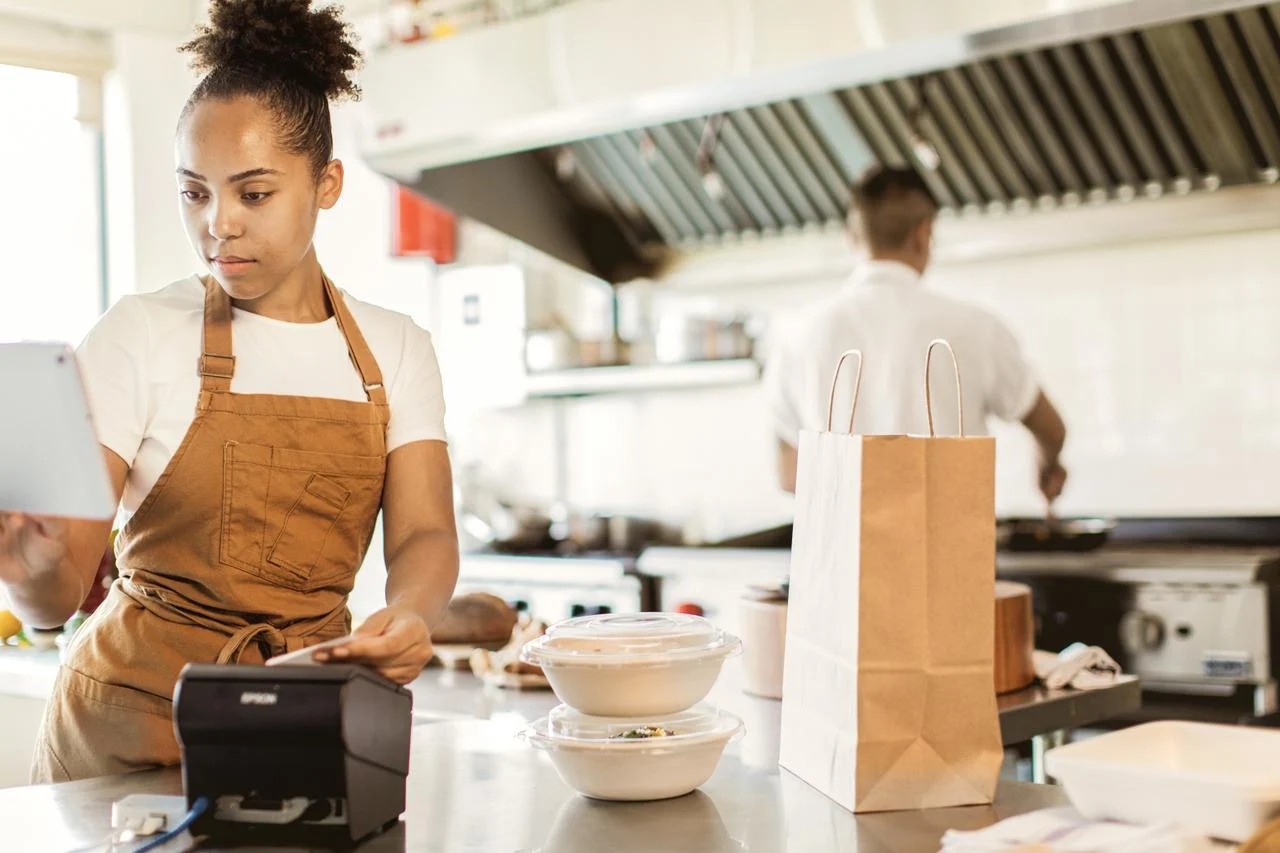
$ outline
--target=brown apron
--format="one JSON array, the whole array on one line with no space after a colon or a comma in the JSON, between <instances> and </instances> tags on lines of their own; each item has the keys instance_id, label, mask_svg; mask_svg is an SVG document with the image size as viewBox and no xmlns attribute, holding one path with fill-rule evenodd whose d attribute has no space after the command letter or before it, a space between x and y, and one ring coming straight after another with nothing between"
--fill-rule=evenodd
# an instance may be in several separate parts
<instances>
[{"instance_id":1,"label":"brown apron","mask_svg":"<svg viewBox=\"0 0 1280 853\"><path fill-rule=\"evenodd\" d=\"M368 398L368 402L294 396L234 394L229 390L235 364L231 336L231 303L225 291L210 278L206 283L200 395L194 420L163 474L117 538L120 575L104 603L76 634L66 654L42 726L32 772L34 782L62 781L176 764L181 760L172 722L171 698L180 669L188 662L259 663L267 657L347 633L351 625L346 600L369 543L382 498L386 455L387 397L376 361L334 285L326 277L323 284Z\"/></svg>"}]
</instances>

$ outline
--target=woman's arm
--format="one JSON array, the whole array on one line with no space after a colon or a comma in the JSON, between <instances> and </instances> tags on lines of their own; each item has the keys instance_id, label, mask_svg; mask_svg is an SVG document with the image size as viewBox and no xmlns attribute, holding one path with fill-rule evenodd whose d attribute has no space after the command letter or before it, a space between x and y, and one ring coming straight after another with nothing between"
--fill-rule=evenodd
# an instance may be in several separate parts
<instances>
[{"instance_id":1,"label":"woman's arm","mask_svg":"<svg viewBox=\"0 0 1280 853\"><path fill-rule=\"evenodd\" d=\"M16 614L27 624L41 629L63 625L82 604L90 589L109 539L112 520L65 519L0 512L0 581ZM112 486L118 503L129 471L128 464L117 454L103 446L103 452Z\"/></svg>"},{"instance_id":2,"label":"woman's arm","mask_svg":"<svg viewBox=\"0 0 1280 853\"><path fill-rule=\"evenodd\" d=\"M355 660L375 666L384 676L403 684L413 680L433 655L429 632L442 616L452 596L458 575L459 553L452 496L452 478L447 446L443 441L416 441L395 449L388 457L383 502L384 548L388 572L386 588L387 607L364 621L351 644L316 654L317 660Z\"/></svg>"}]
</instances>

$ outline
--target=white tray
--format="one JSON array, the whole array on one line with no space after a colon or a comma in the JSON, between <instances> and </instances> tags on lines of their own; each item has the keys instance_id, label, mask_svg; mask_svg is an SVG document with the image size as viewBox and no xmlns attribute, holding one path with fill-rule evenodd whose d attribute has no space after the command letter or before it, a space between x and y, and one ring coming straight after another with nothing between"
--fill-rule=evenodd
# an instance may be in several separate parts
<instances>
[{"instance_id":1,"label":"white tray","mask_svg":"<svg viewBox=\"0 0 1280 853\"><path fill-rule=\"evenodd\" d=\"M1280 730L1173 721L1162 721L1120 730L1051 750L1046 757L1047 772L1061 783L1074 806L1087 817L1116 819L1136 823L1173 823L1205 835L1237 842L1245 841L1271 818L1280 815Z\"/></svg>"}]
</instances>

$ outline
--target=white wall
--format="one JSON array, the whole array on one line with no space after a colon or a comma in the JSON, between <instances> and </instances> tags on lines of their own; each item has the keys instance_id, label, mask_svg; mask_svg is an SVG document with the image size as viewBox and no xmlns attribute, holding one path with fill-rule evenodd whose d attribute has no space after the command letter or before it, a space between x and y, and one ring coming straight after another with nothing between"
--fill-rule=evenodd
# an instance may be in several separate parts
<instances>
[{"instance_id":1,"label":"white wall","mask_svg":"<svg viewBox=\"0 0 1280 853\"><path fill-rule=\"evenodd\" d=\"M1058 510L1070 514L1280 514L1280 338L1274 331L1279 314L1280 229L1176 239L940 266L930 275L930 285L984 303L1010 321L1072 431L1066 455L1072 478ZM645 511L673 520L693 520L708 530L748 530L788 516L790 503L774 486L774 447L758 385L739 388L533 404L523 410L492 413L479 418L457 442L468 457L482 458L521 492L538 497L554 491L549 472L551 406L565 406L569 472L566 499L573 503ZM998 505L1003 513L1033 513L1042 509L1034 485L1031 444L1020 428L999 430ZM719 300L761 310L778 329L798 307L841 283L831 278L720 291ZM534 446L512 443L512 435L539 437Z\"/></svg>"},{"instance_id":2,"label":"white wall","mask_svg":"<svg viewBox=\"0 0 1280 853\"><path fill-rule=\"evenodd\" d=\"M179 217L177 186L174 176L174 134L179 114L197 80L176 48L182 38L172 35L119 30L112 37L116 65L106 78L104 89L104 139L107 223L108 283L112 300L126 293L152 291L197 270L198 261L188 242Z\"/></svg>"}]
</instances>

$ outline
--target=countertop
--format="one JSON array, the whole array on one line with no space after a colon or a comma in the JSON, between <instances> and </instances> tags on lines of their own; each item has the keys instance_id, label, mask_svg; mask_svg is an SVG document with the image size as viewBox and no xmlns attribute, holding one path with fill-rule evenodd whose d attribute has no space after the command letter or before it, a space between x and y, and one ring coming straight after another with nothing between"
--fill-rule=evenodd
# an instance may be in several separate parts
<instances>
[{"instance_id":1,"label":"countertop","mask_svg":"<svg viewBox=\"0 0 1280 853\"><path fill-rule=\"evenodd\" d=\"M1001 783L995 805L853 816L774 764L751 761L745 742L730 747L711 780L698 791L674 800L635 804L599 803L580 797L561 782L547 756L524 745L515 735L520 727L510 720L494 719L417 725L414 730L407 810L400 825L360 846L362 853L412 851L462 853L565 853L572 851L703 853L810 851L856 851L860 853L934 853L946 828L977 829L1009 816L1067 802L1060 789L1023 783ZM175 769L64 784L0 791L0 820L6 828L6 849L35 853L61 853L102 844L108 837L111 802L129 793L180 794L180 773Z\"/></svg>"},{"instance_id":2,"label":"countertop","mask_svg":"<svg viewBox=\"0 0 1280 853\"><path fill-rule=\"evenodd\" d=\"M1096 722L1137 711L1141 705L1140 681L1128 675L1110 687L1094 691L1050 690L1037 685L998 697L1003 742L1008 745L1024 742L1035 735L1091 725ZM520 692L486 688L471 673L431 668L412 684L417 712L452 719L507 717L528 723L544 714L558 702L549 691ZM51 690L58 663L57 651L0 650L0 692L45 699ZM736 659L728 661L708 700L742 717L751 729L774 732L774 751L776 757L776 733L780 724L780 702L747 695L741 688L741 661Z\"/></svg>"},{"instance_id":3,"label":"countertop","mask_svg":"<svg viewBox=\"0 0 1280 853\"><path fill-rule=\"evenodd\" d=\"M860 853L934 853L946 828L976 829L1017 813L1066 803L1063 793L1053 787L1003 781L994 806L852 816L777 766L780 702L746 695L740 688L740 661L730 661L709 699L744 718L748 735L729 748L714 777L698 792L676 800L643 804L605 804L582 799L560 781L547 756L524 745L518 731L557 703L551 692L516 692L487 687L469 673L432 669L414 683L415 719L408 809L400 826L360 847L361 851L510 851L514 853L552 853L556 851L807 851L848 850ZM32 853L76 850L104 842L108 836L111 802L129 793L181 793L181 779L176 769L58 785L0 790L0 825L7 826L5 848ZM1137 680L1089 694L1032 689L1001 698L1001 723L1005 741L1090 722L1089 715L1139 701Z\"/></svg>"}]
</instances>

